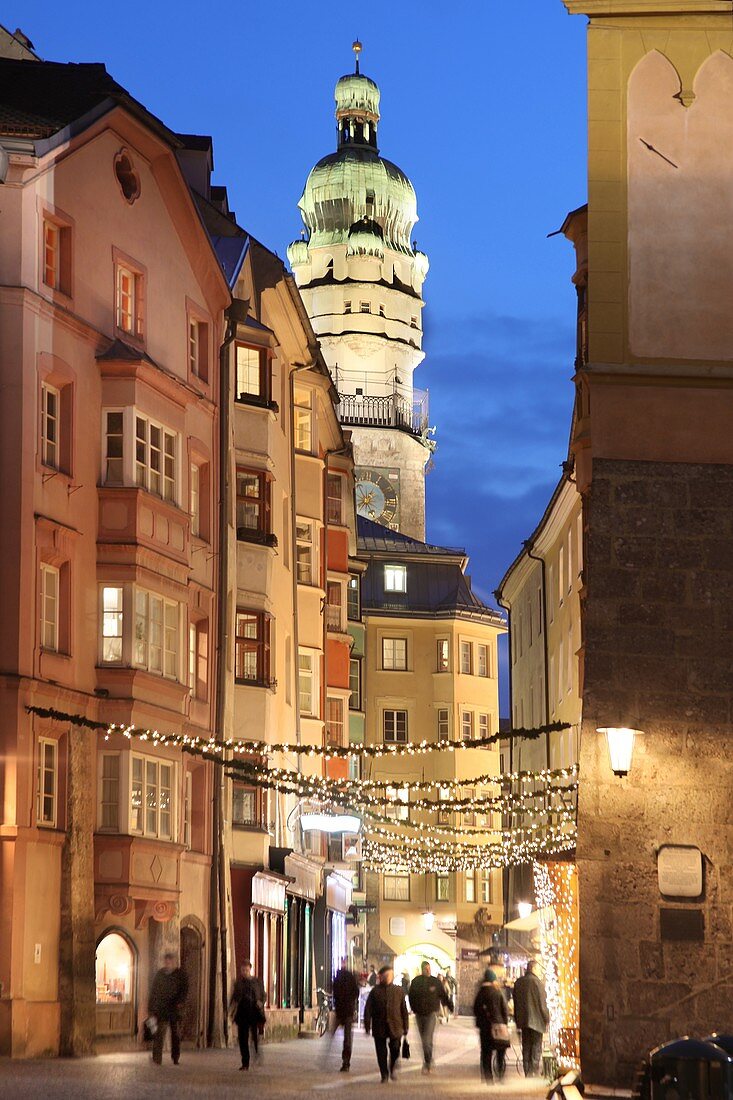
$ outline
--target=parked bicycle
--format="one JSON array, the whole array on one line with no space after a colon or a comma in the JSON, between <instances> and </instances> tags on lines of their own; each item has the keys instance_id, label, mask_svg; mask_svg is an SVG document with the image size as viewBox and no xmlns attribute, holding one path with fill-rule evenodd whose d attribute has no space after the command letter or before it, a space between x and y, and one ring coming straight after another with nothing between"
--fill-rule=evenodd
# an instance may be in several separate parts
<instances>
[{"instance_id":1,"label":"parked bicycle","mask_svg":"<svg viewBox=\"0 0 733 1100\"><path fill-rule=\"evenodd\" d=\"M316 1029L318 1036L324 1036L328 1030L330 1014L333 1007L332 996L324 989L318 988L316 992L319 999L319 1006L316 1021Z\"/></svg>"}]
</instances>

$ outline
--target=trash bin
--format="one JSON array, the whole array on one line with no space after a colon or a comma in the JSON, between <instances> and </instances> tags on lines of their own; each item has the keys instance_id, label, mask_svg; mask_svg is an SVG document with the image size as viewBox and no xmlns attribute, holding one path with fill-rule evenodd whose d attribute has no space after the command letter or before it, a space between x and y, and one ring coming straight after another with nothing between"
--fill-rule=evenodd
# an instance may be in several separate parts
<instances>
[{"instance_id":1,"label":"trash bin","mask_svg":"<svg viewBox=\"0 0 733 1100\"><path fill-rule=\"evenodd\" d=\"M651 1100L733 1100L733 1057L713 1042L684 1037L661 1046L651 1052Z\"/></svg>"}]
</instances>

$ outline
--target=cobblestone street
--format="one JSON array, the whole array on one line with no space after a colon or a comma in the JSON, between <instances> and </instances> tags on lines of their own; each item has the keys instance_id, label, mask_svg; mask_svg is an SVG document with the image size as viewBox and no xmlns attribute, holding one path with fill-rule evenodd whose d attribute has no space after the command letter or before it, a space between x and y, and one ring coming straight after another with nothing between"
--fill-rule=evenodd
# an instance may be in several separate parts
<instances>
[{"instance_id":1,"label":"cobblestone street","mask_svg":"<svg viewBox=\"0 0 733 1100\"><path fill-rule=\"evenodd\" d=\"M174 1067L167 1052L162 1068L152 1066L148 1052L109 1054L83 1060L0 1061L0 1096L9 1100L31 1100L51 1096L56 1100L103 1100L122 1097L126 1100L166 1100L210 1096L225 1098L244 1095L269 1099L337 1095L382 1096L386 1090L431 1097L470 1098L481 1092L512 1100L526 1100L547 1095L544 1081L527 1082L516 1069L516 1057L511 1051L505 1082L486 1089L480 1082L478 1066L478 1037L469 1020L458 1020L436 1031L436 1069L430 1077L422 1076L419 1037L412 1023L410 1037L413 1058L400 1064L399 1080L384 1087L380 1084L372 1040L359 1031L355 1036L351 1074L340 1074L340 1032L329 1052L328 1039L291 1041L264 1046L261 1060L246 1074L238 1072L239 1060L237 1046L225 1051L183 1051L180 1066Z\"/></svg>"}]
</instances>

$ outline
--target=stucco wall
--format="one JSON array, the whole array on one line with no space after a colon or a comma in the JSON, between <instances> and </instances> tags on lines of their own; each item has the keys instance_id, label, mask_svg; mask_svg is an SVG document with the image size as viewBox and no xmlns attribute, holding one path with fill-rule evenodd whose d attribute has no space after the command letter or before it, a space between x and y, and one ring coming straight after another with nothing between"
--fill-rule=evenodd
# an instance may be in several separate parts
<instances>
[{"instance_id":1,"label":"stucco wall","mask_svg":"<svg viewBox=\"0 0 733 1100\"><path fill-rule=\"evenodd\" d=\"M733 873L730 866L733 766L730 759L731 679L730 648L733 637L733 467L720 465L619 461L595 458L588 498L586 641L578 853L581 915L581 1054L585 1080L609 1084L630 1082L635 1065L658 1043L684 1033L700 1036L729 1028L733 978ZM663 899L658 891L656 852L663 843L698 845L704 856L704 896L686 904ZM632 718L646 736L638 740L629 778L619 780L611 773L604 740L594 730L623 716ZM661 941L660 908L703 910L703 942Z\"/></svg>"}]
</instances>

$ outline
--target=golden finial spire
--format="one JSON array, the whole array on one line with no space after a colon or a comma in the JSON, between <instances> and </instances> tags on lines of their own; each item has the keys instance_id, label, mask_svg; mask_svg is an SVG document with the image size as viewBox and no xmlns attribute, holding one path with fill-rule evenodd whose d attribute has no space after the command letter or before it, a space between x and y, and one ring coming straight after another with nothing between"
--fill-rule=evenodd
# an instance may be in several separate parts
<instances>
[{"instance_id":1,"label":"golden finial spire","mask_svg":"<svg viewBox=\"0 0 733 1100\"><path fill-rule=\"evenodd\" d=\"M352 49L355 55L355 73L359 75L359 56L363 48L362 44L357 38L352 45Z\"/></svg>"}]
</instances>

